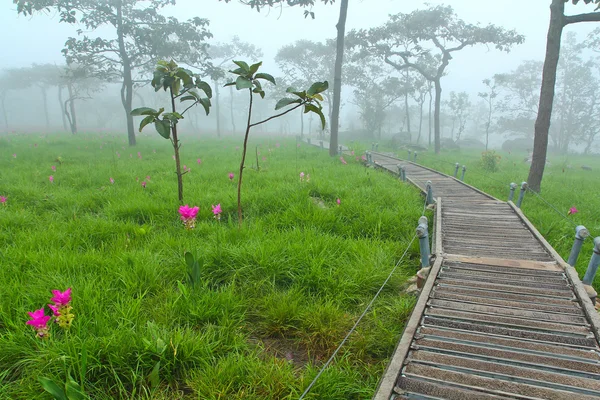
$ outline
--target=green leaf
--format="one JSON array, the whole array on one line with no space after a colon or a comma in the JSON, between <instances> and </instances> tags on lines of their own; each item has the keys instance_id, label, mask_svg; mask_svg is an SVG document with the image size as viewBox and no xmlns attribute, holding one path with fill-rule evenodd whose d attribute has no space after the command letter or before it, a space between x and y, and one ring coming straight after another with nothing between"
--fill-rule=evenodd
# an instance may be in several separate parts
<instances>
[{"instance_id":1,"label":"green leaf","mask_svg":"<svg viewBox=\"0 0 600 400\"><path fill-rule=\"evenodd\" d=\"M258 88L255 88L252 92L260 95L263 100L265 96L265 92L262 90Z\"/></svg>"},{"instance_id":2,"label":"green leaf","mask_svg":"<svg viewBox=\"0 0 600 400\"><path fill-rule=\"evenodd\" d=\"M200 80L196 82L196 87L201 90L204 91L208 98L212 98L212 89L208 83Z\"/></svg>"},{"instance_id":3,"label":"green leaf","mask_svg":"<svg viewBox=\"0 0 600 400\"><path fill-rule=\"evenodd\" d=\"M250 72L250 68L246 62L242 61L234 61L236 60L232 61L247 73Z\"/></svg>"},{"instance_id":4,"label":"green leaf","mask_svg":"<svg viewBox=\"0 0 600 400\"><path fill-rule=\"evenodd\" d=\"M315 104L306 104L304 109L304 113L313 112L320 116L321 123L322 125L322 129L325 129L326 123L325 117L322 112L322 109L314 105Z\"/></svg>"},{"instance_id":5,"label":"green leaf","mask_svg":"<svg viewBox=\"0 0 600 400\"><path fill-rule=\"evenodd\" d=\"M303 101L300 99L282 98L276 103L275 110L278 110L291 104L299 104Z\"/></svg>"},{"instance_id":6,"label":"green leaf","mask_svg":"<svg viewBox=\"0 0 600 400\"><path fill-rule=\"evenodd\" d=\"M226 87L236 85L236 82L228 82L230 83L226 83L223 87Z\"/></svg>"},{"instance_id":7,"label":"green leaf","mask_svg":"<svg viewBox=\"0 0 600 400\"><path fill-rule=\"evenodd\" d=\"M172 89L173 95L177 96L179 94L181 86L181 81L179 78L175 78L172 85Z\"/></svg>"},{"instance_id":8,"label":"green leaf","mask_svg":"<svg viewBox=\"0 0 600 400\"><path fill-rule=\"evenodd\" d=\"M71 377L68 382L66 384L66 395L69 400L85 400L88 398L84 393L79 384L75 382Z\"/></svg>"},{"instance_id":9,"label":"green leaf","mask_svg":"<svg viewBox=\"0 0 600 400\"><path fill-rule=\"evenodd\" d=\"M184 68L179 68L175 75L183 81L185 89L193 86L193 74L191 71Z\"/></svg>"},{"instance_id":10,"label":"green leaf","mask_svg":"<svg viewBox=\"0 0 600 400\"><path fill-rule=\"evenodd\" d=\"M312 84L306 93L309 96L314 96L314 95L322 92L328 89L329 86L327 81L323 81L325 82L316 82Z\"/></svg>"},{"instance_id":11,"label":"green leaf","mask_svg":"<svg viewBox=\"0 0 600 400\"><path fill-rule=\"evenodd\" d=\"M140 107L142 108L137 108L133 110L132 110L130 114L133 116L150 115L155 114L158 112L152 108L146 107Z\"/></svg>"},{"instance_id":12,"label":"green leaf","mask_svg":"<svg viewBox=\"0 0 600 400\"><path fill-rule=\"evenodd\" d=\"M252 75L256 73L261 65L262 65L262 61L260 62L259 62L250 66L249 71Z\"/></svg>"},{"instance_id":13,"label":"green leaf","mask_svg":"<svg viewBox=\"0 0 600 400\"><path fill-rule=\"evenodd\" d=\"M149 382L151 387L153 389L157 388L160 382L159 375L160 363L160 359L155 365L148 377Z\"/></svg>"},{"instance_id":14,"label":"green leaf","mask_svg":"<svg viewBox=\"0 0 600 400\"><path fill-rule=\"evenodd\" d=\"M236 79L236 80L235 84L238 91L239 90L248 88L252 88L253 86L252 81L244 77L240 76Z\"/></svg>"},{"instance_id":15,"label":"green leaf","mask_svg":"<svg viewBox=\"0 0 600 400\"><path fill-rule=\"evenodd\" d=\"M288 93L289 93L293 94L302 99L306 99L307 95L306 91L304 91L300 92L295 90L297 89L290 87L285 91Z\"/></svg>"},{"instance_id":16,"label":"green leaf","mask_svg":"<svg viewBox=\"0 0 600 400\"><path fill-rule=\"evenodd\" d=\"M171 128L170 124L168 120L161 120L157 119L155 122L155 128L160 135L166 139L170 138L171 131L170 127Z\"/></svg>"},{"instance_id":17,"label":"green leaf","mask_svg":"<svg viewBox=\"0 0 600 400\"><path fill-rule=\"evenodd\" d=\"M276 85L276 82L273 76L269 74L265 73L258 73L255 75L255 79L263 79L268 81L275 85Z\"/></svg>"},{"instance_id":18,"label":"green leaf","mask_svg":"<svg viewBox=\"0 0 600 400\"><path fill-rule=\"evenodd\" d=\"M204 108L207 116L209 114L210 110L211 103L209 99L207 98L202 98L198 100L199 104L201 104Z\"/></svg>"},{"instance_id":19,"label":"green leaf","mask_svg":"<svg viewBox=\"0 0 600 400\"><path fill-rule=\"evenodd\" d=\"M245 70L241 68L238 68L234 70L230 70L229 72L237 75L241 75L245 76L249 74L249 71L245 71Z\"/></svg>"},{"instance_id":20,"label":"green leaf","mask_svg":"<svg viewBox=\"0 0 600 400\"><path fill-rule=\"evenodd\" d=\"M49 393L57 400L68 400L68 399L63 389L57 385L54 381L49 378L45 377L39 377L38 380L42 386L45 391Z\"/></svg>"},{"instance_id":21,"label":"green leaf","mask_svg":"<svg viewBox=\"0 0 600 400\"><path fill-rule=\"evenodd\" d=\"M193 265L195 261L195 259L192 253L190 252L185 252L184 255L185 261L189 268L193 268Z\"/></svg>"},{"instance_id":22,"label":"green leaf","mask_svg":"<svg viewBox=\"0 0 600 400\"><path fill-rule=\"evenodd\" d=\"M141 122L139 128L139 132L141 133L143 128L147 125L155 121L156 119L157 118L153 115L147 115Z\"/></svg>"}]
</instances>

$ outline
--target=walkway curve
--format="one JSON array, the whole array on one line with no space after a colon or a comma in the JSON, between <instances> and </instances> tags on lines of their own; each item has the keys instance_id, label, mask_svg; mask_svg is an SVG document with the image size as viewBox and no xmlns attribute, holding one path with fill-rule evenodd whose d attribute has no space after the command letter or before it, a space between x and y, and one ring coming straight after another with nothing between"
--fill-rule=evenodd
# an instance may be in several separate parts
<instances>
[{"instance_id":1,"label":"walkway curve","mask_svg":"<svg viewBox=\"0 0 600 400\"><path fill-rule=\"evenodd\" d=\"M427 180L431 182L437 200L434 245L436 260L398 345L374 396L374 400L405 399L557 399L600 399L600 320L574 269L567 265L514 204L501 201L449 176L420 165L378 152L370 152L375 167L397 174L399 166L404 167L409 181L424 191Z\"/></svg>"}]
</instances>

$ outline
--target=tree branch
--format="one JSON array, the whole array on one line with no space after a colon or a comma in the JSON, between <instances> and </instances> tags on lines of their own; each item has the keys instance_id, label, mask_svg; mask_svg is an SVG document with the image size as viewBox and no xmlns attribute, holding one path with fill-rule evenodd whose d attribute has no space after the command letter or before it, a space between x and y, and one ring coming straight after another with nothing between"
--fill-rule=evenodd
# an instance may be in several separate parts
<instances>
[{"instance_id":1,"label":"tree branch","mask_svg":"<svg viewBox=\"0 0 600 400\"><path fill-rule=\"evenodd\" d=\"M573 23L586 22L600 22L600 12L590 12L592 13L587 13L569 16L565 16L563 20L564 27L565 26Z\"/></svg>"},{"instance_id":2,"label":"tree branch","mask_svg":"<svg viewBox=\"0 0 600 400\"><path fill-rule=\"evenodd\" d=\"M308 102L304 101L303 102L289 109L284 112L270 117L266 119L265 120L250 124L249 126L252 127L265 123L273 119L277 118L286 114L306 104Z\"/></svg>"}]
</instances>

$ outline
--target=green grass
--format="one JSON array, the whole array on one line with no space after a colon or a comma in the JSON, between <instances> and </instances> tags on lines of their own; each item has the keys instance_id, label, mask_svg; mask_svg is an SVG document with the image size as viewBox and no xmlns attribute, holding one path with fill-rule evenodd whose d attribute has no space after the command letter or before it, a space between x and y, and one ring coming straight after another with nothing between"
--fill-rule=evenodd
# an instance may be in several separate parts
<instances>
[{"instance_id":1,"label":"green grass","mask_svg":"<svg viewBox=\"0 0 600 400\"><path fill-rule=\"evenodd\" d=\"M363 167L353 159L346 165L313 147L286 140L255 139L251 142L249 164L255 163L254 148L259 144L261 170L247 168L243 185L244 226L238 230L236 207L236 185L227 178L230 171L237 175L241 141L183 138L182 160L192 171L184 176L185 204L201 206L195 230L185 231L178 217L177 191L170 143L158 138L142 136L136 149L125 148L124 135L12 135L0 136L0 195L9 199L0 209L0 398L48 399L37 379L42 375L63 383L69 373L93 399L127 398L268 399L295 399L305 389L365 307L411 241L423 205L419 192L388 175ZM334 399L370 399L416 300L400 291L416 270L418 247L413 243L408 259L402 264L370 312L307 398ZM40 341L26 324L27 313L49 302L50 290L72 287L75 321L70 331L64 332L54 325L50 340ZM185 251L192 251L200 260L202 280L194 289L187 282L187 268L183 258ZM221 222L213 219L210 206L219 202L224 210ZM300 171L310 174L310 182L299 182ZM140 184L150 176L146 189Z\"/></svg>"},{"instance_id":2,"label":"green grass","mask_svg":"<svg viewBox=\"0 0 600 400\"><path fill-rule=\"evenodd\" d=\"M598 173L600 169L600 156L565 155L548 155L549 165L546 166L540 195L544 200L529 191L526 193L521 209L528 218L561 256L566 260L573 244L576 225L585 225L593 237L600 236L600 198L599 194L600 180ZM484 169L481 160L482 152L477 150L444 150L437 156L431 152L417 152L417 162L450 175L454 175L455 163L460 162L459 178L462 172L462 165L466 166L465 182L478 188L502 200L507 200L509 192L509 183L514 182L520 186L521 182L527 180L530 165L523 160L528 156L526 152L509 153L498 151L500 158L497 172L489 172ZM580 279L584 275L592 254L593 242L590 237L585 241L576 266ZM593 285L596 291L600 292L600 276L597 275ZM407 159L406 150L400 150L395 153L401 158ZM570 207L576 207L578 211L575 215L566 215ZM590 166L592 171L580 169L582 165ZM515 191L514 202L518 197L520 188ZM391 151L380 144L380 151ZM559 212L550 207L547 203L552 204Z\"/></svg>"}]
</instances>

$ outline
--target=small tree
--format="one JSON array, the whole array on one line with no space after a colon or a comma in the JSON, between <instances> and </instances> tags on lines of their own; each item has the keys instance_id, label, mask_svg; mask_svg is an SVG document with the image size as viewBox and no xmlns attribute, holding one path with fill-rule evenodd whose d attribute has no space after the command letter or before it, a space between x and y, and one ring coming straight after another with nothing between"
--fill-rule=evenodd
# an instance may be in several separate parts
<instances>
[{"instance_id":1,"label":"small tree","mask_svg":"<svg viewBox=\"0 0 600 400\"><path fill-rule=\"evenodd\" d=\"M465 92L461 92L457 93L453 91L450 94L450 99L447 104L452 114L452 134L454 134L455 123L458 122L458 130L456 133L456 141L459 141L464 130L469 116L470 109L472 105L469 99L469 95Z\"/></svg>"},{"instance_id":2,"label":"small tree","mask_svg":"<svg viewBox=\"0 0 600 400\"><path fill-rule=\"evenodd\" d=\"M140 123L139 132L148 124L154 123L155 128L160 135L166 139L170 139L174 150L178 188L178 201L183 202L183 184L182 177L187 171L182 172L181 168L179 151L180 145L177 132L177 123L184 118L184 114L193 107L198 104L202 105L208 116L211 104L212 90L209 84L201 79L198 75L194 75L190 70L180 67L173 61L168 61L159 60L151 84L157 93L160 89L169 91L171 111L163 114L164 108L157 110L145 107L135 109L130 113L134 116L146 116ZM182 113L177 112L176 105L177 98L181 102L192 101ZM202 97L195 89L203 91L207 97Z\"/></svg>"},{"instance_id":3,"label":"small tree","mask_svg":"<svg viewBox=\"0 0 600 400\"><path fill-rule=\"evenodd\" d=\"M293 105L294 106L278 114L257 122L252 123L252 115L254 94L258 94L264 100L265 94L260 80L276 84L275 80L271 74L257 72L263 62L259 62L251 65L243 61L234 61L238 68L230 72L237 76L236 80L225 85L226 86L235 86L237 90L248 90L249 100L248 116L243 145L242 160L241 158L238 180L237 202L238 210L238 221L240 228L242 223L241 188L249 134L251 128L257 126L284 115L298 108L304 106L304 113L312 112L317 114L320 118L323 129L326 123L325 117L322 111L322 106L320 102L324 100L321 93L328 89L328 81L313 83L308 90L301 91L291 88L287 88L287 93L292 94L296 98L282 98L276 104L275 111Z\"/></svg>"},{"instance_id":4,"label":"small tree","mask_svg":"<svg viewBox=\"0 0 600 400\"><path fill-rule=\"evenodd\" d=\"M497 87L497 83L495 77L491 79L485 79L481 82L486 86L486 92L479 92L477 95L483 99L487 107L487 120L485 124L485 138L486 136L485 148L486 152L488 151L489 139L489 134L491 125L493 118L493 111L494 101L498 94Z\"/></svg>"}]
</instances>

